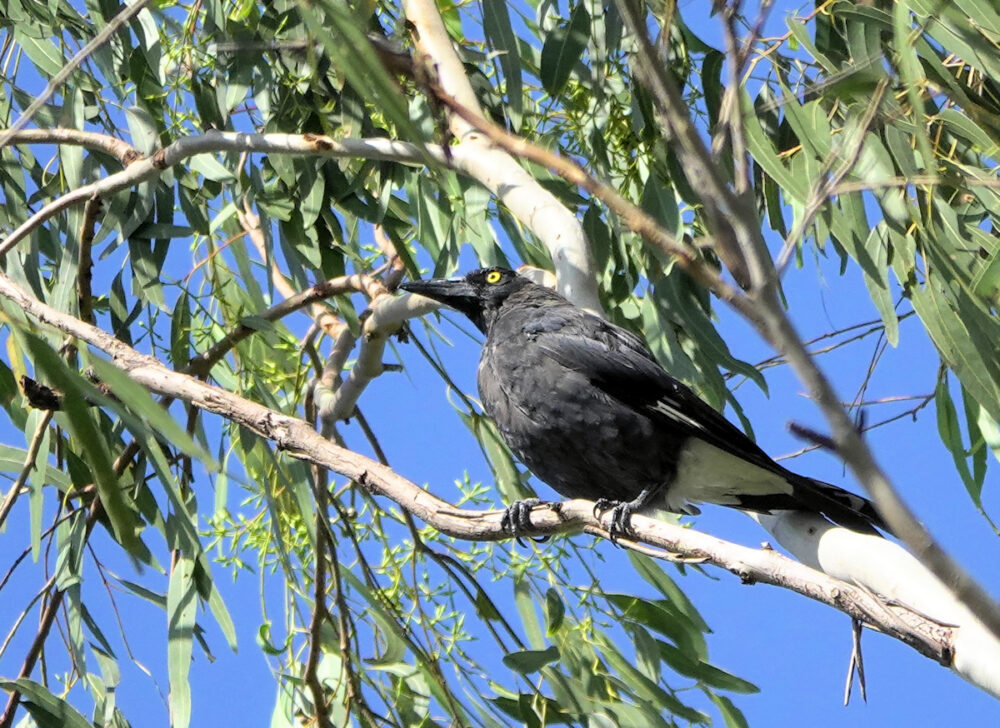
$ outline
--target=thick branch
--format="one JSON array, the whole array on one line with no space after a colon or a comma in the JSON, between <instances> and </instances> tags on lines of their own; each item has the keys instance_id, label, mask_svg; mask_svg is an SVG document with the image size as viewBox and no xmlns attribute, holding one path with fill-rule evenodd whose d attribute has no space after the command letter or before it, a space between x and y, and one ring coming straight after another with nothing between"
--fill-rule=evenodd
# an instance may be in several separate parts
<instances>
[{"instance_id":1,"label":"thick branch","mask_svg":"<svg viewBox=\"0 0 1000 728\"><path fill-rule=\"evenodd\" d=\"M602 312L593 257L579 219L551 193L540 185L510 154L493 146L476 133L478 125L462 115L450 115L449 129L461 142L450 150L461 159L462 170L497 196L507 209L545 245L558 275L558 289L564 296L593 311ZM438 97L448 97L476 117L483 117L478 100L447 32L436 3L432 0L404 0L403 7L408 21L412 24L414 41L431 77L431 86Z\"/></svg>"},{"instance_id":2,"label":"thick branch","mask_svg":"<svg viewBox=\"0 0 1000 728\"><path fill-rule=\"evenodd\" d=\"M530 160L551 170L567 181L584 189L607 205L632 230L640 234L648 244L670 255L692 278L711 290L752 322L757 324L757 314L750 299L723 281L718 272L699 256L695 250L667 233L652 216L628 200L609 185L594 177L576 162L507 132L497 125L461 105L452 97L442 96L441 100L496 145L512 155ZM579 305L587 305L578 299L567 296Z\"/></svg>"},{"instance_id":3,"label":"thick branch","mask_svg":"<svg viewBox=\"0 0 1000 728\"><path fill-rule=\"evenodd\" d=\"M323 388L317 391L318 414L324 422L331 423L352 417L361 394L369 383L384 372L383 353L388 339L399 331L405 321L425 315L439 309L439 304L421 296L397 296L382 294L373 301L363 325L361 349L356 362L343 383L334 388L332 382L324 382ZM326 369L337 374L341 371L355 342L349 330L345 329L339 337Z\"/></svg>"},{"instance_id":4,"label":"thick branch","mask_svg":"<svg viewBox=\"0 0 1000 728\"><path fill-rule=\"evenodd\" d=\"M428 493L380 463L331 443L304 421L275 412L229 392L208 385L189 376L169 370L153 357L141 354L104 331L54 309L33 298L0 273L0 295L22 308L28 315L90 344L112 357L112 362L138 383L155 393L184 400L202 409L220 415L272 441L289 454L344 475L376 495L385 496L448 536L473 540L502 540L510 537L501 527L501 511L482 512L458 509ZM962 627L943 625L902 605L885 603L866 591L765 549L756 550L732 544L696 531L637 515L632 520L638 542L670 551L669 555L706 561L736 574L747 583L759 582L784 587L835 608L905 642L927 656L949 666L957 633ZM555 509L540 507L531 516L539 534L581 529L603 536L609 524L593 516L593 503L572 500ZM997 686L988 684L980 686L999 694Z\"/></svg>"}]
</instances>

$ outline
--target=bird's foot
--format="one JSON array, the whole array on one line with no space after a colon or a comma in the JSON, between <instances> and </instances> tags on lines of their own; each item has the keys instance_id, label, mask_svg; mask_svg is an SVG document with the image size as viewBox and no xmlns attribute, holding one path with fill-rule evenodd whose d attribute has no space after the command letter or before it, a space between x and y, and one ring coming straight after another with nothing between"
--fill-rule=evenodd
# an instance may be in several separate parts
<instances>
[{"instance_id":1,"label":"bird's foot","mask_svg":"<svg viewBox=\"0 0 1000 728\"><path fill-rule=\"evenodd\" d=\"M559 504L548 503L537 498L530 498L513 502L505 510L501 522L501 528L511 534L521 546L525 546L521 537L534 528L529 517L534 507L541 505L553 507ZM529 536L533 540L540 543L549 540L550 536Z\"/></svg>"},{"instance_id":2,"label":"bird's foot","mask_svg":"<svg viewBox=\"0 0 1000 728\"><path fill-rule=\"evenodd\" d=\"M593 512L595 517L600 518L606 511L611 510L611 520L608 530L608 537L613 544L618 545L618 539L624 536L626 537L633 533L631 525L631 516L643 505L633 501L616 501L600 497L595 503Z\"/></svg>"}]
</instances>

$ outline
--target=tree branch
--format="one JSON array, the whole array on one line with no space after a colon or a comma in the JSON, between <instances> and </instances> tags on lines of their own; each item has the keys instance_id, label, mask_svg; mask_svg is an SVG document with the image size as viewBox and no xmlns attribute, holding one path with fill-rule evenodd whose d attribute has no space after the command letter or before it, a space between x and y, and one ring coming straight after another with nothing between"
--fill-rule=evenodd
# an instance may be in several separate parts
<instances>
[{"instance_id":1,"label":"tree branch","mask_svg":"<svg viewBox=\"0 0 1000 728\"><path fill-rule=\"evenodd\" d=\"M838 453L870 495L889 526L941 583L947 584L956 598L976 615L995 637L1000 637L1000 605L939 546L900 497L876 461L844 409L831 384L809 355L781 302L778 292L778 275L761 233L757 216L752 208L742 210L739 201L723 183L708 151L684 110L685 106L673 81L659 65L650 62L652 52L645 26L632 0L618 0L623 17L639 41L642 79L649 86L658 107L668 120L678 141L678 151L686 170L705 182L706 197L714 197L727 213L714 220L720 227L712 232L738 241L750 273L752 299L737 310L753 309L753 316L748 318L768 343L783 354L829 422Z\"/></svg>"},{"instance_id":2,"label":"tree branch","mask_svg":"<svg viewBox=\"0 0 1000 728\"><path fill-rule=\"evenodd\" d=\"M165 170L194 155L221 152L251 152L269 154L293 154L302 156L355 157L422 166L428 155L445 166L449 163L439 148L429 147L422 149L416 145L379 138L367 140L335 140L330 137L311 134L298 135L284 134L252 134L233 132L210 131L202 135L186 137L178 140L149 156L135 161L124 170L92 183L77 188L49 203L14 230L0 245L0 259L33 230L61 211L96 196L106 198L115 193L158 177Z\"/></svg>"},{"instance_id":3,"label":"tree branch","mask_svg":"<svg viewBox=\"0 0 1000 728\"><path fill-rule=\"evenodd\" d=\"M511 537L501 527L502 511L476 511L459 509L431 495L382 464L331 443L303 420L282 414L167 368L151 356L141 354L106 332L41 303L0 272L0 296L21 307L28 315L109 354L112 363L141 385L161 395L182 399L197 407L222 416L273 442L292 457L305 460L346 476L375 495L385 496L448 536L470 540L502 540ZM922 654L957 669L963 665L956 652L964 634L974 634L977 623L971 616L968 624L951 620L954 613L941 620L927 617L923 604L917 609L878 599L866 590L783 557L768 549L749 549L685 528L636 514L632 521L637 541L686 558L701 560L732 572L748 583L766 583L786 588L840 610L908 644ZM605 536L611 514L595 519L591 502L576 500L563 503L560 508L538 507L531 515L538 534L580 530ZM1000 677L994 668L1000 658L1000 648L988 632L982 631L977 640L990 657L986 662L975 660L974 670L965 665L962 676L987 691L1000 696ZM894 549L910 560L916 573L924 571L919 563L886 539L860 536L869 539L871 548ZM848 534L855 539L861 535L828 525L824 534Z\"/></svg>"},{"instance_id":4,"label":"tree branch","mask_svg":"<svg viewBox=\"0 0 1000 728\"><path fill-rule=\"evenodd\" d=\"M449 117L450 130L459 140L459 144L449 149L457 156L461 154L463 171L492 192L546 247L558 275L558 289L560 293L584 307L598 312L602 311L597 283L598 277L589 243L575 214L547 190L508 153L491 145L477 133L479 126L462 115ZM404 0L403 7L408 20L412 25L414 42L424 62L431 89L438 97L448 97L479 119L483 116L478 100L447 32L436 3L432 0Z\"/></svg>"},{"instance_id":5,"label":"tree branch","mask_svg":"<svg viewBox=\"0 0 1000 728\"><path fill-rule=\"evenodd\" d=\"M124 7L82 48L53 76L44 89L31 103L9 129L0 132L0 148L6 146L10 138L27 124L37 111L54 95L56 91L83 62L96 50L110 39L120 28L149 4L150 0L137 0L133 5Z\"/></svg>"},{"instance_id":6,"label":"tree branch","mask_svg":"<svg viewBox=\"0 0 1000 728\"><path fill-rule=\"evenodd\" d=\"M286 299L255 315L254 318L269 321L276 321L290 314L333 296L366 290L370 280L369 276L362 274L353 274L332 279L317 284ZM241 323L220 339L207 350L191 358L184 371L193 376L201 377L206 376L214 365L239 343L256 332L256 327Z\"/></svg>"},{"instance_id":7,"label":"tree branch","mask_svg":"<svg viewBox=\"0 0 1000 728\"><path fill-rule=\"evenodd\" d=\"M44 129L0 130L0 136L7 134L7 139L0 147L21 144L42 144L75 145L89 149L102 151L116 158L125 167L142 156L141 152L124 141L109 135L74 129L58 127Z\"/></svg>"},{"instance_id":8,"label":"tree branch","mask_svg":"<svg viewBox=\"0 0 1000 728\"><path fill-rule=\"evenodd\" d=\"M48 410L42 416L35 429L30 442L23 466L11 488L0 506L0 528L1 530L22 489L25 485L31 472L35 469L38 455L45 433L54 414L53 410Z\"/></svg>"}]
</instances>

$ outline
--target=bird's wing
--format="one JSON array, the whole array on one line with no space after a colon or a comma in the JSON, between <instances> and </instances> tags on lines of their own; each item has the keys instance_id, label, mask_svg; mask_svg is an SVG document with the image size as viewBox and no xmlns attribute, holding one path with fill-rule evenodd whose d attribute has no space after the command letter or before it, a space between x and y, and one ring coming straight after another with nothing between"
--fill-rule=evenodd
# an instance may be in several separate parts
<instances>
[{"instance_id":1,"label":"bird's wing","mask_svg":"<svg viewBox=\"0 0 1000 728\"><path fill-rule=\"evenodd\" d=\"M537 332L536 342L546 354L563 366L587 376L594 385L618 400L658 421L679 438L695 437L724 452L730 454L781 477L792 487L791 501L786 493L740 495L737 507L760 511L802 507L822 513L835 522L860 531L873 532L872 526L891 532L872 504L866 499L836 486L799 475L780 466L741 431L684 385L665 372L642 341L630 332L589 314L584 320L577 319L560 327L551 321Z\"/></svg>"},{"instance_id":2,"label":"bird's wing","mask_svg":"<svg viewBox=\"0 0 1000 728\"><path fill-rule=\"evenodd\" d=\"M594 317L558 328L552 327L538 334L536 342L546 354L566 368L579 372L607 394L659 421L682 437L697 437L722 450L782 476L787 476L789 472L776 463L751 440L717 411L663 370L641 340L630 332Z\"/></svg>"}]
</instances>

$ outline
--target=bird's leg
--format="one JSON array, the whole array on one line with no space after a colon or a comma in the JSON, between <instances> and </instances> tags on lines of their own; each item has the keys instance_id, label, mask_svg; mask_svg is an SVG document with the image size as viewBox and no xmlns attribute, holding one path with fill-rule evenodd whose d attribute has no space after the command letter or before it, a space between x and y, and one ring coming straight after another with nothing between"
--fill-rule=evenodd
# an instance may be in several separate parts
<instances>
[{"instance_id":1,"label":"bird's leg","mask_svg":"<svg viewBox=\"0 0 1000 728\"><path fill-rule=\"evenodd\" d=\"M656 486L643 489L637 497L630 501L616 501L604 498L600 498L595 502L594 515L599 518L605 511L611 509L611 522L609 530L609 538L614 544L622 536L632 533L631 522L632 515L645 509L663 490L663 486Z\"/></svg>"},{"instance_id":2,"label":"bird's leg","mask_svg":"<svg viewBox=\"0 0 1000 728\"><path fill-rule=\"evenodd\" d=\"M535 506L542 505L555 506L556 504L549 503L537 498L530 498L512 502L505 510L501 522L501 528L513 535L519 544L524 545L520 536L533 528L530 518L531 511ZM548 541L549 536L531 537L538 542Z\"/></svg>"}]
</instances>

